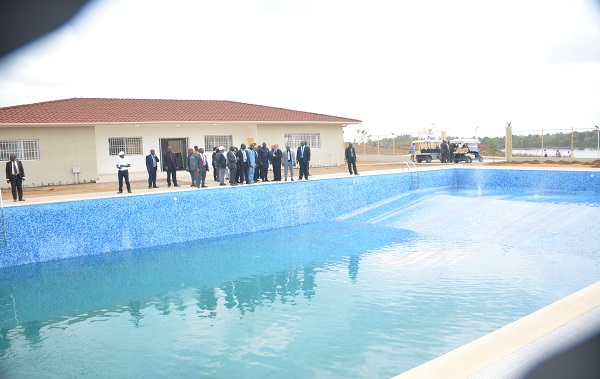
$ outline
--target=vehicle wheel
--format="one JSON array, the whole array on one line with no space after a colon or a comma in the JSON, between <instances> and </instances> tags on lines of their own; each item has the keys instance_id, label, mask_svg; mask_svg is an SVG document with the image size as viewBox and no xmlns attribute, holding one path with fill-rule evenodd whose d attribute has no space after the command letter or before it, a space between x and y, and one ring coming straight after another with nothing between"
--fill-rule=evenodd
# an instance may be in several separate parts
<instances>
[{"instance_id":1,"label":"vehicle wheel","mask_svg":"<svg viewBox=\"0 0 600 379\"><path fill-rule=\"evenodd\" d=\"M466 163L471 163L472 162L472 158L470 157L466 157Z\"/></svg>"},{"instance_id":2,"label":"vehicle wheel","mask_svg":"<svg viewBox=\"0 0 600 379\"><path fill-rule=\"evenodd\" d=\"M417 163L421 163L422 161L422 159L421 158L417 158Z\"/></svg>"},{"instance_id":3,"label":"vehicle wheel","mask_svg":"<svg viewBox=\"0 0 600 379\"><path fill-rule=\"evenodd\" d=\"M429 155L427 158L426 156L426 163L431 163L432 159Z\"/></svg>"},{"instance_id":4,"label":"vehicle wheel","mask_svg":"<svg viewBox=\"0 0 600 379\"><path fill-rule=\"evenodd\" d=\"M456 158L454 161L454 163L458 163L459 162Z\"/></svg>"},{"instance_id":5,"label":"vehicle wheel","mask_svg":"<svg viewBox=\"0 0 600 379\"><path fill-rule=\"evenodd\" d=\"M479 162L483 162L483 160L482 156L478 156L478 158L477 158Z\"/></svg>"}]
</instances>

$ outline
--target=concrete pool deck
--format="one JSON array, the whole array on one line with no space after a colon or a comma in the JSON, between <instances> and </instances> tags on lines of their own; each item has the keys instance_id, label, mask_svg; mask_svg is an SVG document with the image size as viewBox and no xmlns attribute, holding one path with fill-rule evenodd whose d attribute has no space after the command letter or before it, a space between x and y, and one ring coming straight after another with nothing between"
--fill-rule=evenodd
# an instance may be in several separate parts
<instances>
[{"instance_id":1,"label":"concrete pool deck","mask_svg":"<svg viewBox=\"0 0 600 379\"><path fill-rule=\"evenodd\" d=\"M553 344L568 346L569 340L563 336L573 334L571 327L587 315L593 315L592 322L586 319L584 323L589 326L600 325L600 281L489 334L396 377L397 378L452 378L515 377L514 373L547 354ZM158 189L147 189L144 176L131 178L135 193L116 195L116 181L89 187L97 190L87 191L73 191L63 194L49 193L49 189L41 190L34 194L35 190L25 192L26 202L12 203L10 191L2 190L4 206L20 206L47 203L93 199L143 195L155 193L174 193L199 190L190 187L189 176L183 172L180 179L182 186L177 188L168 188L163 178ZM502 166L497 168L492 165L439 165L417 165L418 171L439 170L458 167L472 169L478 168L491 169L599 171L592 168ZM346 167L340 166L335 169L321 170L314 169L311 180L348 177ZM379 164L378 170L366 171L366 165L359 166L360 175L376 175L403 172L408 171L393 165L386 166ZM211 179L207 182L210 187L199 191L213 191L221 187ZM533 356L523 353L535 345ZM271 182L254 184L256 185L270 185ZM286 183L292 186L296 183ZM539 344L547 346L540 348Z\"/></svg>"}]
</instances>

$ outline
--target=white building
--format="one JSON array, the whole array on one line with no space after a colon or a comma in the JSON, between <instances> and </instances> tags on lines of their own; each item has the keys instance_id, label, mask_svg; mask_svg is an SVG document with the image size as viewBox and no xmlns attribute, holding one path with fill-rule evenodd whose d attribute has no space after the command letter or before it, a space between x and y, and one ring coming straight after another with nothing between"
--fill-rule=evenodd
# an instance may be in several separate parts
<instances>
[{"instance_id":1,"label":"white building","mask_svg":"<svg viewBox=\"0 0 600 379\"><path fill-rule=\"evenodd\" d=\"M294 152L301 140L306 140L312 151L311 166L329 166L343 164L344 154L343 129L346 125L359 124L360 120L285 109L227 101L196 100L113 99L91 98L68 99L0 108L0 160L7 161L13 152L23 161L26 174L26 185L32 186L73 183L76 179L74 171L79 171L77 178L79 182L117 179L115 165L118 151L124 150L131 162L130 174L146 174L145 157L153 148L160 157L170 145L175 152L185 158L187 148L196 145L205 149L209 157L214 147L266 142L268 147L277 142L282 149L289 143ZM185 159L181 158L180 170L184 170Z\"/></svg>"}]
</instances>

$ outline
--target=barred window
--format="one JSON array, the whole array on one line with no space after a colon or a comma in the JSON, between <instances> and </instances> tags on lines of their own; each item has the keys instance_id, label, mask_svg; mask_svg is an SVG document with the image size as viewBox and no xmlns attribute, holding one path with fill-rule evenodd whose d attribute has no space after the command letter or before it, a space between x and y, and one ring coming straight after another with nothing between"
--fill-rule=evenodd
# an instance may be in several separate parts
<instances>
[{"instance_id":1,"label":"barred window","mask_svg":"<svg viewBox=\"0 0 600 379\"><path fill-rule=\"evenodd\" d=\"M225 135L221 136L215 135L206 135L205 138L205 151L212 151L214 147L218 147L223 146L227 149L233 145L232 135Z\"/></svg>"},{"instance_id":2,"label":"barred window","mask_svg":"<svg viewBox=\"0 0 600 379\"><path fill-rule=\"evenodd\" d=\"M108 138L109 146L109 155L118 155L119 151L124 151L126 155L142 155L142 137L116 137L114 138Z\"/></svg>"},{"instance_id":3,"label":"barred window","mask_svg":"<svg viewBox=\"0 0 600 379\"><path fill-rule=\"evenodd\" d=\"M0 160L5 161L10 160L10 155L15 154L18 160L39 160L39 140L13 140L9 141L5 140L0 140Z\"/></svg>"},{"instance_id":4,"label":"barred window","mask_svg":"<svg viewBox=\"0 0 600 379\"><path fill-rule=\"evenodd\" d=\"M293 133L283 135L285 139L285 144L290 146L292 148L297 148L300 144L301 141L306 141L307 146L314 148L320 148L320 134L313 134L305 133L303 134Z\"/></svg>"}]
</instances>

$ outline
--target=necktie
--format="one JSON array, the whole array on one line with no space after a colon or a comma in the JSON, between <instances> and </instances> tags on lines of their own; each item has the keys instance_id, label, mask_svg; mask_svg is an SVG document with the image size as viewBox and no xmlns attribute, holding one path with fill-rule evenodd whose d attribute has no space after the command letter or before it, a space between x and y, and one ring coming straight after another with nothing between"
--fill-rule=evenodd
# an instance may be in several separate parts
<instances>
[{"instance_id":1,"label":"necktie","mask_svg":"<svg viewBox=\"0 0 600 379\"><path fill-rule=\"evenodd\" d=\"M301 158L303 158L304 146L302 146L301 151Z\"/></svg>"},{"instance_id":2,"label":"necktie","mask_svg":"<svg viewBox=\"0 0 600 379\"><path fill-rule=\"evenodd\" d=\"M18 173L17 164L16 166L16 161L13 161L13 171L14 175L17 175Z\"/></svg>"}]
</instances>

